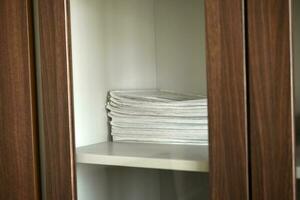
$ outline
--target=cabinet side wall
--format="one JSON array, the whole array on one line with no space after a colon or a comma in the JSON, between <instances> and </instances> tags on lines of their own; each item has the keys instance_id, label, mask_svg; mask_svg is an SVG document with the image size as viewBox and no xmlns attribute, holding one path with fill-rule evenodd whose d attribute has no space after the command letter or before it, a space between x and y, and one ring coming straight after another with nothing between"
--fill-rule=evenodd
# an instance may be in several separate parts
<instances>
[{"instance_id":1,"label":"cabinet side wall","mask_svg":"<svg viewBox=\"0 0 300 200\"><path fill-rule=\"evenodd\" d=\"M109 135L107 113L105 107L107 96L107 92L112 89L135 89L156 88L156 73L154 31L153 0L90 0L86 1L78 0L71 0L72 45L73 65L73 74L76 146L82 146L92 144L109 140ZM86 200L107 199L111 200L124 199L132 200L145 199L144 194L147 194L147 199L156 199L159 194L159 175L158 171L149 172L145 170L127 169L77 164L78 192L78 199Z\"/></svg>"},{"instance_id":2,"label":"cabinet side wall","mask_svg":"<svg viewBox=\"0 0 300 200\"><path fill-rule=\"evenodd\" d=\"M77 147L101 142L108 140L107 113L105 108L107 97L107 91L114 89L135 89L156 88L156 74L154 36L153 0L90 0L86 1L78 0L71 0L72 45L73 65L73 79L74 97L76 144Z\"/></svg>"}]
</instances>

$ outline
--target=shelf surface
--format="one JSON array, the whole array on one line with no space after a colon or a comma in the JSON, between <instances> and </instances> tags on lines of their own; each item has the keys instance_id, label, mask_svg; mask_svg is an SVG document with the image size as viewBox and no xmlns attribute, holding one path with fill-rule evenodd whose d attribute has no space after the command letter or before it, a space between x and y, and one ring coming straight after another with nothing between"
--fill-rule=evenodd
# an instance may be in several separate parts
<instances>
[{"instance_id":1,"label":"shelf surface","mask_svg":"<svg viewBox=\"0 0 300 200\"><path fill-rule=\"evenodd\" d=\"M182 145L149 144L133 143L106 142L77 148L77 163L93 164L113 166L135 167L140 168L162 169L184 171L205 172L209 172L208 151L208 146Z\"/></svg>"}]
</instances>

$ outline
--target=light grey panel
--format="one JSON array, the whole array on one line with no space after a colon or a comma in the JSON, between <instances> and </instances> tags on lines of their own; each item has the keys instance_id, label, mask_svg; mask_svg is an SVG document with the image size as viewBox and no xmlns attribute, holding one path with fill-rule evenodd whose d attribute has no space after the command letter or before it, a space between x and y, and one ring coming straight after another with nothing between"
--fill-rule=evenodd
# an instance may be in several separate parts
<instances>
[{"instance_id":1,"label":"light grey panel","mask_svg":"<svg viewBox=\"0 0 300 200\"><path fill-rule=\"evenodd\" d=\"M161 171L160 175L161 195L161 200L208 200L209 194L209 178L207 173L184 172L176 171Z\"/></svg>"},{"instance_id":2,"label":"light grey panel","mask_svg":"<svg viewBox=\"0 0 300 200\"><path fill-rule=\"evenodd\" d=\"M111 167L109 173L109 187L110 185L109 194L109 198L106 200L160 200L160 183L159 170L143 169L136 168L116 167Z\"/></svg>"},{"instance_id":3,"label":"light grey panel","mask_svg":"<svg viewBox=\"0 0 300 200\"><path fill-rule=\"evenodd\" d=\"M165 89L186 93L199 93L205 95L206 93L206 82L205 37L205 29L204 0L155 0L155 17L156 49L156 55L158 87Z\"/></svg>"},{"instance_id":4,"label":"light grey panel","mask_svg":"<svg viewBox=\"0 0 300 200\"><path fill-rule=\"evenodd\" d=\"M81 200L110 200L108 191L109 191L110 184L109 186L108 167L92 165L78 164L77 167L77 187L78 199Z\"/></svg>"}]
</instances>

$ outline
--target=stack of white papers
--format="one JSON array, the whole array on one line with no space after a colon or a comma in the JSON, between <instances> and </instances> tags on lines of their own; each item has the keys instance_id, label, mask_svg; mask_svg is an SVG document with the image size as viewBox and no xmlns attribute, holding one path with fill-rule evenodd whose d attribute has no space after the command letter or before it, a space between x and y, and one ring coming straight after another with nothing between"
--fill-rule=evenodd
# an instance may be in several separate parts
<instances>
[{"instance_id":1,"label":"stack of white papers","mask_svg":"<svg viewBox=\"0 0 300 200\"><path fill-rule=\"evenodd\" d=\"M113 141L124 142L160 143L175 144L183 144L204 145L208 145L208 135L207 98L202 96L180 94L158 90L144 90L134 91L131 90L127 91L109 91L107 106L109 119Z\"/></svg>"}]
</instances>

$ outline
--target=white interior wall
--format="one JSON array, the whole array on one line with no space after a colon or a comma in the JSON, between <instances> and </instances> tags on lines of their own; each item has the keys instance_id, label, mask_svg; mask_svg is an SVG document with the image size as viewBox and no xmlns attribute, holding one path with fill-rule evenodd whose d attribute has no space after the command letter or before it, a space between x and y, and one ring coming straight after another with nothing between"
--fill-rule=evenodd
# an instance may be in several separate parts
<instances>
[{"instance_id":1,"label":"white interior wall","mask_svg":"<svg viewBox=\"0 0 300 200\"><path fill-rule=\"evenodd\" d=\"M73 77L76 147L97 143L108 139L108 132L105 106L107 91L111 89L122 89L151 88L162 87L166 89L184 92L200 92L205 93L205 70L195 67L200 65L204 66L205 61L199 46L204 42L204 35L198 25L203 22L200 15L190 14L194 11L200 12L204 5L194 9L199 4L199 0L178 0L169 7L171 1L163 0L162 4L156 0L71 0L72 45L73 65ZM172 181L172 175L164 176L165 172L157 170L107 167L78 164L77 169L78 200L121 200L138 200L142 199L159 200L162 194L163 200L169 195L165 192L160 194L162 177ZM180 184L185 183L176 177L174 185L164 186L164 190L176 191ZM171 27L170 31L163 26L168 26L164 18L169 18ZM199 21L190 19L186 16L192 18L199 17ZM181 28L176 30L176 20ZM193 26L198 27L192 35ZM155 22L163 21L155 27ZM171 36L169 40L165 38L167 34ZM190 199L181 197L177 200ZM175 6L183 7L182 11ZM168 54L167 49L173 49ZM204 78L203 85L201 80L202 76ZM176 16L176 12L180 16L185 19ZM184 40L180 37L189 37ZM175 47L173 43L178 43Z\"/></svg>"},{"instance_id":2,"label":"white interior wall","mask_svg":"<svg viewBox=\"0 0 300 200\"><path fill-rule=\"evenodd\" d=\"M77 164L77 190L78 200L111 200L109 197L109 185L108 168L103 166L91 165L81 164Z\"/></svg>"},{"instance_id":3,"label":"white interior wall","mask_svg":"<svg viewBox=\"0 0 300 200\"><path fill-rule=\"evenodd\" d=\"M160 176L160 182L161 188L160 199L163 200L205 200L209 199L209 178L208 173L197 173L193 172L189 173L177 171L161 171Z\"/></svg>"},{"instance_id":4,"label":"white interior wall","mask_svg":"<svg viewBox=\"0 0 300 200\"><path fill-rule=\"evenodd\" d=\"M206 74L205 33L204 29L205 25L205 17L204 0L155 0L155 15L156 51L158 87L164 89L186 93L194 93L206 95Z\"/></svg>"},{"instance_id":5,"label":"white interior wall","mask_svg":"<svg viewBox=\"0 0 300 200\"><path fill-rule=\"evenodd\" d=\"M138 88L159 88L191 93L206 93L205 40L205 32L200 29L204 27L204 0L198 0L84 0L71 0L73 67L76 140L76 146L82 146L107 140L107 124L105 106L107 91L111 89Z\"/></svg>"},{"instance_id":6,"label":"white interior wall","mask_svg":"<svg viewBox=\"0 0 300 200\"><path fill-rule=\"evenodd\" d=\"M159 170L149 169L136 168L118 167L110 167L108 172L109 180L109 198L102 200L160 200L160 184L159 180L160 177Z\"/></svg>"},{"instance_id":7,"label":"white interior wall","mask_svg":"<svg viewBox=\"0 0 300 200\"><path fill-rule=\"evenodd\" d=\"M107 140L107 123L105 105L106 101L107 91L111 89L136 88L156 88L156 74L154 37L153 1L149 0L71 0L72 45L73 63L73 79L76 137L76 146L82 146Z\"/></svg>"},{"instance_id":8,"label":"white interior wall","mask_svg":"<svg viewBox=\"0 0 300 200\"><path fill-rule=\"evenodd\" d=\"M73 63L73 76L75 120L76 146L83 146L107 140L108 136L106 112L105 107L107 91L111 89L136 88L156 88L156 76L154 30L153 0L71 0L72 45ZM143 199L143 193L150 190L149 199L156 199L153 195L160 194L155 183L141 185L139 179L150 180L155 179L155 172L149 173L145 171L140 172L125 168L122 170L113 170L108 167L85 165L77 165L78 199L85 200L94 200L98 199L109 200L119 200L118 196L122 196L122 200L133 200ZM140 186L140 193L134 192L132 188ZM126 195L122 192L121 188L128 189ZM117 183L123 184L118 188ZM120 180L131 180L126 182Z\"/></svg>"}]
</instances>

